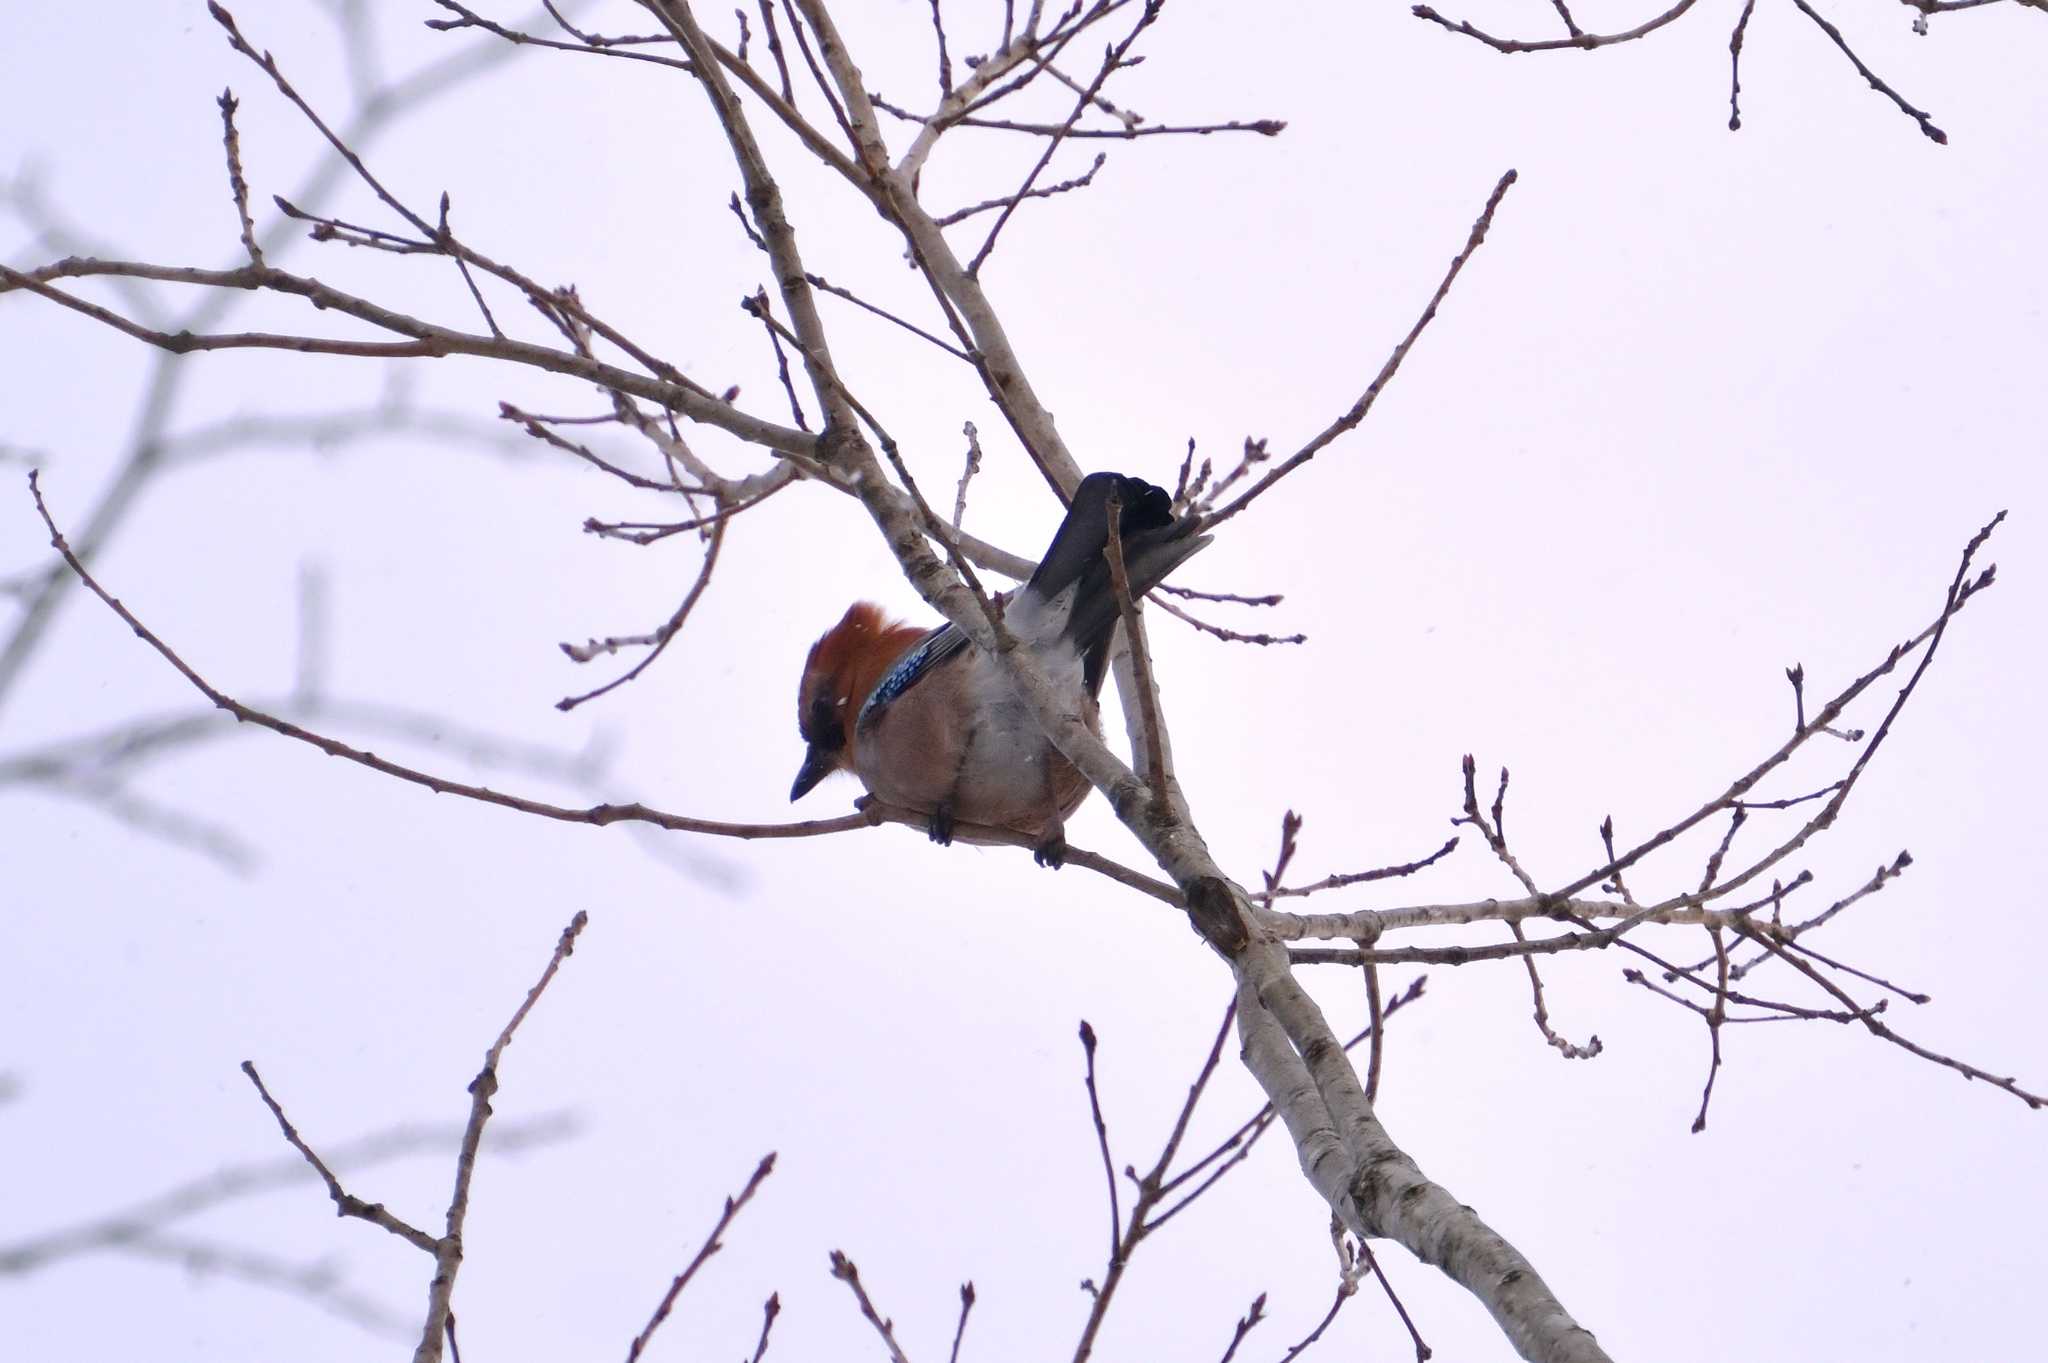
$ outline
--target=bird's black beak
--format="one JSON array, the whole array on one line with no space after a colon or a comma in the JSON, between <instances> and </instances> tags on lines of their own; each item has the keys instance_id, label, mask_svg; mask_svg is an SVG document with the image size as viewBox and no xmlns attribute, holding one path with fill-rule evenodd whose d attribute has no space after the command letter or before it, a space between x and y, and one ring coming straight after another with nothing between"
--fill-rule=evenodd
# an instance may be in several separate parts
<instances>
[{"instance_id":1,"label":"bird's black beak","mask_svg":"<svg viewBox=\"0 0 2048 1363\"><path fill-rule=\"evenodd\" d=\"M791 788L790 801L794 802L804 796L835 770L838 764L838 752L813 745L807 749L806 758Z\"/></svg>"}]
</instances>

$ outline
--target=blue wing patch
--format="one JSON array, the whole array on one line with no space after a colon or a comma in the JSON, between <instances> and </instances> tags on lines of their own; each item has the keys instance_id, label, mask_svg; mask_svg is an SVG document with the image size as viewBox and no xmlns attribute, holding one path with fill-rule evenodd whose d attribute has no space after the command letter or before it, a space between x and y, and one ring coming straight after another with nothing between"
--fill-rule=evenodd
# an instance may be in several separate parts
<instances>
[{"instance_id":1,"label":"blue wing patch","mask_svg":"<svg viewBox=\"0 0 2048 1363\"><path fill-rule=\"evenodd\" d=\"M884 676L863 704L856 719L856 731L864 729L878 718L882 711L940 663L960 653L970 641L953 625L948 623L933 630L910 649Z\"/></svg>"}]
</instances>

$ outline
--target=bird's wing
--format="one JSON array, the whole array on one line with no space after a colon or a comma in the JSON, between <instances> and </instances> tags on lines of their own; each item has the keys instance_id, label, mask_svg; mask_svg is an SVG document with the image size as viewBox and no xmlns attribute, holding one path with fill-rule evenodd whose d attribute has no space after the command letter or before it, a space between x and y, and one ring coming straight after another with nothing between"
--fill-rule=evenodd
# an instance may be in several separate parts
<instances>
[{"instance_id":1,"label":"bird's wing","mask_svg":"<svg viewBox=\"0 0 2048 1363\"><path fill-rule=\"evenodd\" d=\"M908 651L883 677L863 703L856 720L856 731L864 729L877 721L884 710L940 664L962 652L970 644L966 635L950 622L931 631Z\"/></svg>"}]
</instances>

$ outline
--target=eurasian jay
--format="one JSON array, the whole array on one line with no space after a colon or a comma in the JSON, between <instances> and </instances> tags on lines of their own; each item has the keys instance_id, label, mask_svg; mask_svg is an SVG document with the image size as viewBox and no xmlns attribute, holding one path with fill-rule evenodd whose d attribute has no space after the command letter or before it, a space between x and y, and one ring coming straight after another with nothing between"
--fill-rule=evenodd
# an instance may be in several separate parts
<instances>
[{"instance_id":1,"label":"eurasian jay","mask_svg":"<svg viewBox=\"0 0 2048 1363\"><path fill-rule=\"evenodd\" d=\"M794 802L836 771L849 770L882 802L927 814L932 840L949 844L956 821L1012 830L1032 839L1039 864L1058 867L1065 857L1064 821L1085 799L1090 784L1052 744L989 657L951 622L929 630L886 619L878 606L858 601L810 648L799 687L797 719L808 751L790 792ZM1133 599L1141 597L1208 542L1190 519L1174 517L1168 492L1137 478L1100 472L1083 479L1054 538L1028 582L1003 597L1002 622L1037 660L1091 730L1100 733L1098 698L1119 612L1107 559L1108 507L1113 491L1121 500L1119 534Z\"/></svg>"}]
</instances>

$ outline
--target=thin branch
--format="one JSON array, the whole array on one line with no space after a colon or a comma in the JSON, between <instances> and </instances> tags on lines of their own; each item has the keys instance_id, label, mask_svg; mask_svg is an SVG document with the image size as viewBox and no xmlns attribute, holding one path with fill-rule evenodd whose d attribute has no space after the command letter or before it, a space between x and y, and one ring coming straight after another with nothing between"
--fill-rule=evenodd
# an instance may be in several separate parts
<instances>
[{"instance_id":1,"label":"thin branch","mask_svg":"<svg viewBox=\"0 0 2048 1363\"><path fill-rule=\"evenodd\" d=\"M133 432L127 440L119 463L81 521L77 539L80 556L89 562L118 530L165 466L159 437L176 408L184 378L196 371L164 354L149 365ZM345 42L357 98L355 112L344 139L363 147L386 133L407 114L463 88L468 82L504 64L515 48L470 46L389 82L378 82L367 42ZM69 576L60 570L47 575L0 643L0 698L18 682L69 594L62 589ZM243 295L239 291L219 290L198 301L175 324L159 317L152 303L133 304L143 290L115 275L113 286L137 313L162 330L204 330L217 325ZM320 157L298 187L297 197L310 202L324 199L347 171L338 159ZM6 191L19 210L43 225L46 239L54 225L60 237L66 235L53 212L17 180ZM258 237L267 255L288 248L286 229L278 223ZM56 247L74 253L105 253L88 244Z\"/></svg>"},{"instance_id":2,"label":"thin branch","mask_svg":"<svg viewBox=\"0 0 2048 1363\"><path fill-rule=\"evenodd\" d=\"M1123 1231L1123 1224L1115 1172L1097 1085L1095 1063L1097 1039L1091 1025L1084 1019L1080 1023L1079 1034L1085 1057L1084 1083L1108 1190L1109 1209L1111 1218L1109 1241L1111 1260L1116 1258Z\"/></svg>"},{"instance_id":3,"label":"thin branch","mask_svg":"<svg viewBox=\"0 0 2048 1363\"><path fill-rule=\"evenodd\" d=\"M388 1231L431 1255L437 1251L439 1242L433 1237L398 1218L380 1204L368 1203L346 1192L330 1169L303 1139L266 1087L251 1061L244 1060L240 1066L277 1122L284 1137L304 1158L325 1184L339 1216L361 1219Z\"/></svg>"},{"instance_id":4,"label":"thin branch","mask_svg":"<svg viewBox=\"0 0 2048 1363\"><path fill-rule=\"evenodd\" d=\"M1903 874L1913 863L1913 854L1902 850L1889 866L1881 866L1871 878L1816 915L1787 927L1778 927L1775 920L1772 931L1779 941L1794 941L1873 894ZM1771 958L1768 951L1736 967L1730 975L1738 980Z\"/></svg>"},{"instance_id":5,"label":"thin branch","mask_svg":"<svg viewBox=\"0 0 2048 1363\"><path fill-rule=\"evenodd\" d=\"M1468 22L1450 20L1425 3L1412 6L1411 13L1455 33L1472 38L1502 53L1520 53L1566 49L1589 50L1640 39L1675 21L1693 7L1697 0L1678 0L1670 9L1631 29L1610 34L1591 34L1580 31L1562 39L1528 40L1502 39L1477 29Z\"/></svg>"},{"instance_id":6,"label":"thin branch","mask_svg":"<svg viewBox=\"0 0 2048 1363\"><path fill-rule=\"evenodd\" d=\"M1292 1363L1303 1355L1321 1339L1342 1309L1356 1294L1356 1283L1342 1278L1329 1309L1308 1334L1290 1348L1280 1359L1278 1363Z\"/></svg>"},{"instance_id":7,"label":"thin branch","mask_svg":"<svg viewBox=\"0 0 2048 1363\"><path fill-rule=\"evenodd\" d=\"M971 364L976 361L969 352L899 316L866 300L847 289L829 282L819 275L806 273L806 281L815 287L851 303L915 335L960 360Z\"/></svg>"},{"instance_id":8,"label":"thin branch","mask_svg":"<svg viewBox=\"0 0 2048 1363\"><path fill-rule=\"evenodd\" d=\"M1932 1001L1930 995L1905 988L1884 978L1837 960L1822 953L1809 945L1784 942L1787 947L1828 967L1875 985L1916 1005L1925 1005Z\"/></svg>"},{"instance_id":9,"label":"thin branch","mask_svg":"<svg viewBox=\"0 0 2048 1363\"><path fill-rule=\"evenodd\" d=\"M498 1089L497 1069L516 1032L569 955L588 920L586 912L579 910L562 932L545 968L488 1050L481 1068L469 1086L471 1109L457 1156L454 1186L446 1214L445 1232L434 1246L435 1271L429 1287L427 1312L420 1342L414 1353L414 1363L437 1363L445 1335L454 1285L463 1257L463 1228L468 1214L471 1186L484 1127L492 1113L491 1101Z\"/></svg>"},{"instance_id":10,"label":"thin branch","mask_svg":"<svg viewBox=\"0 0 2048 1363\"><path fill-rule=\"evenodd\" d=\"M953 88L953 73L942 14L940 0L930 0L930 5L937 46L938 81L941 98Z\"/></svg>"},{"instance_id":11,"label":"thin branch","mask_svg":"<svg viewBox=\"0 0 2048 1363\"><path fill-rule=\"evenodd\" d=\"M857 144L846 110L823 71L812 49L803 21L789 0L783 0L784 11L804 62L815 83L833 114L836 123L849 142Z\"/></svg>"},{"instance_id":12,"label":"thin branch","mask_svg":"<svg viewBox=\"0 0 2048 1363\"><path fill-rule=\"evenodd\" d=\"M1512 168L1501 176L1471 229L1465 246L1454 258L1425 308L1354 405L1323 431L1222 510L1201 517L1200 528L1207 530L1233 517L1282 478L1311 459L1328 445L1357 426L1366 417L1381 391L1391 381L1411 348L1432 319L1467 262L1484 242L1495 212L1509 188L1516 182L1517 174Z\"/></svg>"},{"instance_id":13,"label":"thin branch","mask_svg":"<svg viewBox=\"0 0 2048 1363\"><path fill-rule=\"evenodd\" d=\"M779 1293L771 1293L764 1303L763 1312L763 1321L756 1347L748 1363L760 1363L766 1353L773 1325L781 1310ZM764 11L767 0L763 0Z\"/></svg>"},{"instance_id":14,"label":"thin branch","mask_svg":"<svg viewBox=\"0 0 2048 1363\"><path fill-rule=\"evenodd\" d=\"M780 95L785 104L794 106L795 98L785 52L780 38L779 27L772 0L758 0L758 7L763 23L767 44L778 74Z\"/></svg>"},{"instance_id":15,"label":"thin branch","mask_svg":"<svg viewBox=\"0 0 2048 1363\"><path fill-rule=\"evenodd\" d=\"M710 583L729 520L723 516L711 520L705 555L694 582L675 612L651 635L629 640L592 640L580 647L564 643L560 646L565 655L578 662L587 662L602 653L609 653L626 643L651 645L647 654L625 673L589 691L558 700L554 708L566 712L629 683L646 671L662 654L686 623L691 613Z\"/></svg>"},{"instance_id":16,"label":"thin branch","mask_svg":"<svg viewBox=\"0 0 2048 1363\"><path fill-rule=\"evenodd\" d=\"M725 1200L721 1214L696 1254L674 1279L654 1310L647 1324L633 1339L627 1357L627 1363L636 1363L654 1333L667 1318L679 1296L701 1266L723 1247L720 1237L774 1169L777 1154L771 1151L763 1157L741 1191ZM780 1308L778 1298L772 1295L764 1309L764 1320L759 1345L754 1356L757 1360L765 1350L768 1332Z\"/></svg>"},{"instance_id":17,"label":"thin branch","mask_svg":"<svg viewBox=\"0 0 2048 1363\"><path fill-rule=\"evenodd\" d=\"M450 781L390 761L247 706L213 687L101 586L84 567L51 519L32 471L29 486L54 545L74 574L111 610L213 704L242 722L252 723L307 744L331 756L340 757L427 789L554 819L602 826L621 821L641 821L672 830L744 838L820 836L871 825L873 819L858 813L834 819L782 824L734 824L668 814L637 803L595 805L579 810L504 794L487 788Z\"/></svg>"},{"instance_id":18,"label":"thin branch","mask_svg":"<svg viewBox=\"0 0 2048 1363\"><path fill-rule=\"evenodd\" d=\"M1796 7L1818 26L1848 59L1872 89L1886 96L1904 113L1915 121L1924 135L1937 144L1945 145L1948 140L1946 133L1933 123L1930 115L1910 104L1871 70L1849 46L1838 28L1821 15L1805 0L1792 0Z\"/></svg>"},{"instance_id":19,"label":"thin branch","mask_svg":"<svg viewBox=\"0 0 2048 1363\"><path fill-rule=\"evenodd\" d=\"M1014 206L1025 199L1052 197L1088 187L1106 162L1106 156L1098 153L1087 172L1049 186L1024 190L1019 193L992 198L938 217L933 220L941 227L951 226L983 213Z\"/></svg>"},{"instance_id":20,"label":"thin branch","mask_svg":"<svg viewBox=\"0 0 2048 1363\"><path fill-rule=\"evenodd\" d=\"M982 453L975 424L971 420L964 423L963 430L967 445L963 471L956 490L956 499L950 524L956 533L961 529L965 516L969 483L981 466Z\"/></svg>"},{"instance_id":21,"label":"thin branch","mask_svg":"<svg viewBox=\"0 0 2048 1363\"><path fill-rule=\"evenodd\" d=\"M2038 1110L2048 1106L2048 1098L2022 1088L2013 1076L2000 1076L1922 1046L1897 1033L1874 1015L1883 1005L1867 1009L1859 1007L1851 997L1811 965L1772 940L1769 933L1752 927L1743 934L1790 965L1841 1003L1849 1015L1837 1020L1859 1022L1872 1034L1922 1059L1952 1070L1968 1079L1982 1081L2021 1100L2031 1109Z\"/></svg>"},{"instance_id":22,"label":"thin branch","mask_svg":"<svg viewBox=\"0 0 2048 1363\"><path fill-rule=\"evenodd\" d=\"M1365 1093L1368 1102L1376 1103L1382 1070L1384 1007L1377 965L1368 961L1362 968L1368 998L1370 1041L1367 1072L1365 1078Z\"/></svg>"},{"instance_id":23,"label":"thin branch","mask_svg":"<svg viewBox=\"0 0 2048 1363\"><path fill-rule=\"evenodd\" d=\"M295 106L374 194L440 250L467 265L471 263L517 288L550 318L566 313L624 351L656 376L690 386L683 377L612 327L585 311L570 290L548 290L517 270L493 260L455 240L444 225L437 231L382 184L348 142L333 130L285 76L277 60L269 52L258 53L243 36L231 13L215 0L208 0L208 10L228 35L232 47L264 71L281 94Z\"/></svg>"},{"instance_id":24,"label":"thin branch","mask_svg":"<svg viewBox=\"0 0 2048 1363\"><path fill-rule=\"evenodd\" d=\"M232 270L216 270L70 257L27 273L0 264L0 294L21 287L171 354L238 349L265 349L375 357L437 357L460 354L482 356L585 379L604 388L638 396L694 420L723 427L741 439L781 453L806 455L816 450L816 436L752 418L681 377L652 378L583 355L508 338L474 334L425 322L325 285L317 280L268 267L245 266ZM50 280L112 275L233 290L262 290L305 298L315 309L349 316L409 339L393 343L256 332L220 333L159 331L51 286Z\"/></svg>"},{"instance_id":25,"label":"thin branch","mask_svg":"<svg viewBox=\"0 0 2048 1363\"><path fill-rule=\"evenodd\" d=\"M438 5L456 15L455 19L429 19L424 21L426 27L443 32L476 27L515 45L526 45L555 50L651 63L694 74L693 64L679 58L635 50L633 45L670 40L646 36L608 38L580 33L555 16L578 40L573 43L542 37L498 24L451 0L432 0Z\"/></svg>"},{"instance_id":26,"label":"thin branch","mask_svg":"<svg viewBox=\"0 0 2048 1363\"><path fill-rule=\"evenodd\" d=\"M802 429L809 430L809 424L793 382L786 354L774 323L765 288L757 288L754 298L754 306L750 309L762 322L776 360L778 379L786 394L795 424ZM739 207L735 195L734 206Z\"/></svg>"},{"instance_id":27,"label":"thin branch","mask_svg":"<svg viewBox=\"0 0 2048 1363\"><path fill-rule=\"evenodd\" d=\"M831 1276L846 1283L854 1294L863 1316L875 1330L887 1349L892 1363L910 1363L894 1337L893 1322L879 1315L861 1282L858 1268L850 1258L836 1248L830 1254Z\"/></svg>"},{"instance_id":28,"label":"thin branch","mask_svg":"<svg viewBox=\"0 0 2048 1363\"><path fill-rule=\"evenodd\" d=\"M1015 196L1001 208L997 220L966 267L966 275L976 277L992 252L1002 231L1023 201L1031 197L1034 184L1046 168L1073 125L1078 123L1111 75L1126 65L1126 55L1139 37L1157 18L1160 12L1159 0L1148 0L1132 30L1118 43L1107 49L1098 73L1079 99L1065 126L1048 139L1044 148Z\"/></svg>"},{"instance_id":29,"label":"thin branch","mask_svg":"<svg viewBox=\"0 0 2048 1363\"><path fill-rule=\"evenodd\" d=\"M1265 1319L1266 1293L1262 1292L1255 1298L1246 1314L1236 1322L1232 1338L1219 1363L1230 1363L1249 1332Z\"/></svg>"},{"instance_id":30,"label":"thin branch","mask_svg":"<svg viewBox=\"0 0 2048 1363\"><path fill-rule=\"evenodd\" d=\"M239 136L233 119L238 103L230 89L224 89L218 100L223 126L223 142L231 193L238 220L243 247L251 263L260 268L265 264L262 251L257 239L249 205L249 188L242 169Z\"/></svg>"},{"instance_id":31,"label":"thin branch","mask_svg":"<svg viewBox=\"0 0 2048 1363\"><path fill-rule=\"evenodd\" d=\"M491 334L502 340L505 334L498 324L476 283L462 252L455 248L455 239L449 224L450 197L445 190L439 199L438 242L444 252L452 256L473 299L476 303Z\"/></svg>"},{"instance_id":32,"label":"thin branch","mask_svg":"<svg viewBox=\"0 0 2048 1363\"><path fill-rule=\"evenodd\" d=\"M977 1299L973 1282L969 1281L962 1284L960 1291L961 1307L949 1355L948 1363L959 1363L960 1350L969 1315Z\"/></svg>"},{"instance_id":33,"label":"thin branch","mask_svg":"<svg viewBox=\"0 0 2048 1363\"><path fill-rule=\"evenodd\" d=\"M1274 607L1284 603L1285 597L1279 593L1257 596L1229 593L1208 592L1172 584L1167 584L1158 589L1170 595L1192 600L1198 600L1222 604L1232 604L1250 607Z\"/></svg>"},{"instance_id":34,"label":"thin branch","mask_svg":"<svg viewBox=\"0 0 2048 1363\"><path fill-rule=\"evenodd\" d=\"M1741 125L1739 100L1740 90L1740 64L1746 30L1755 7L1756 0L1745 0L1744 6L1730 37L1729 46L1731 65L1730 92L1729 98L1730 114L1728 126L1731 131L1740 131Z\"/></svg>"},{"instance_id":35,"label":"thin branch","mask_svg":"<svg viewBox=\"0 0 2048 1363\"><path fill-rule=\"evenodd\" d=\"M1308 885L1295 887L1273 886L1261 897L1264 902L1287 897L1303 897L1327 890L1411 875L1436 863L1451 853L1459 844L1459 837L1453 836L1436 851L1416 861L1358 872L1332 875Z\"/></svg>"},{"instance_id":36,"label":"thin branch","mask_svg":"<svg viewBox=\"0 0 2048 1363\"><path fill-rule=\"evenodd\" d=\"M1133 127L1100 128L1075 126L1064 130L1065 139L1110 139L1125 140L1155 136L1207 136L1220 133L1247 132L1269 137L1277 136L1288 126L1284 120L1261 119L1192 125L1147 124ZM950 121L950 126L1009 131L1044 137L1060 136L1063 125L1037 123L969 116ZM876 101L877 107L910 121L923 122L922 118Z\"/></svg>"},{"instance_id":37,"label":"thin branch","mask_svg":"<svg viewBox=\"0 0 2048 1363\"><path fill-rule=\"evenodd\" d=\"M1714 928L1709 934L1713 943L1717 971L1713 1005L1705 1010L1704 1017L1710 1040L1710 1054L1707 1074L1703 1086L1699 1108L1690 1129L1693 1134L1698 1134L1706 1128L1708 1110L1722 1060L1721 1049L1721 1028L1727 1018L1729 963L1723 932Z\"/></svg>"},{"instance_id":38,"label":"thin branch","mask_svg":"<svg viewBox=\"0 0 2048 1363\"><path fill-rule=\"evenodd\" d=\"M1246 643L1263 646L1284 645L1299 645L1307 642L1307 635L1302 633L1280 636L1263 633L1245 633L1218 626L1200 619L1169 601L1160 600L1156 603L1167 612L1198 630L1226 642Z\"/></svg>"}]
</instances>

